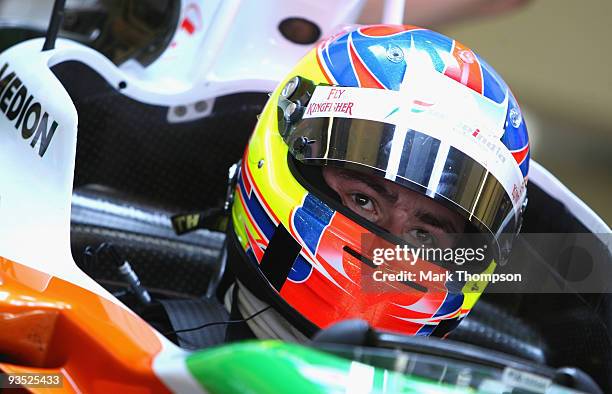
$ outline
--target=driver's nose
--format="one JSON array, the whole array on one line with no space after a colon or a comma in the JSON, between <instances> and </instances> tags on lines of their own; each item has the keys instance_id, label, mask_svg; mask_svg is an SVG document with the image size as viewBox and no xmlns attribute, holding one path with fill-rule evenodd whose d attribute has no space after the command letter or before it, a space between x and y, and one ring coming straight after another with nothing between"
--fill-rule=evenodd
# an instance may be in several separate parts
<instances>
[{"instance_id":1,"label":"driver's nose","mask_svg":"<svg viewBox=\"0 0 612 394\"><path fill-rule=\"evenodd\" d=\"M413 215L403 210L395 209L384 222L377 224L392 234L401 238L404 238L406 234L410 231Z\"/></svg>"}]
</instances>

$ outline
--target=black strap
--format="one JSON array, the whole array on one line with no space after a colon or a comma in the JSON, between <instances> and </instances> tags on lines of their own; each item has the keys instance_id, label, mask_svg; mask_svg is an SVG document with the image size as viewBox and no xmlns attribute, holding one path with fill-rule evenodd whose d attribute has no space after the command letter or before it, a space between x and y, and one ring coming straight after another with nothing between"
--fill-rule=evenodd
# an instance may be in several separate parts
<instances>
[{"instance_id":1,"label":"black strap","mask_svg":"<svg viewBox=\"0 0 612 394\"><path fill-rule=\"evenodd\" d=\"M180 235L200 229L207 229L213 231L225 232L227 226L228 218L227 212L221 207L216 207L201 211L188 212L177 214L171 217L172 226L176 234Z\"/></svg>"},{"instance_id":2,"label":"black strap","mask_svg":"<svg viewBox=\"0 0 612 394\"><path fill-rule=\"evenodd\" d=\"M196 299L160 300L160 302L167 314L171 324L173 332L202 325L211 322L228 321L228 313L222 304L217 301L216 298L202 298ZM198 349L205 348L224 343L226 332L226 325L214 325L204 329L177 333L176 336L181 347L193 349Z\"/></svg>"},{"instance_id":3,"label":"black strap","mask_svg":"<svg viewBox=\"0 0 612 394\"><path fill-rule=\"evenodd\" d=\"M294 262L298 256L301 250L301 246L281 223L275 231L266 249L260 264L260 268L272 286L278 291L280 291L290 272Z\"/></svg>"},{"instance_id":4,"label":"black strap","mask_svg":"<svg viewBox=\"0 0 612 394\"><path fill-rule=\"evenodd\" d=\"M225 337L225 342L230 342L247 339L251 339L255 338L255 335L249 327L247 322L245 320L244 322L227 326ZM234 283L234 286L232 290L232 302L230 314L230 320L239 320L244 319L239 309L238 302L238 298L239 288L238 283Z\"/></svg>"}]
</instances>

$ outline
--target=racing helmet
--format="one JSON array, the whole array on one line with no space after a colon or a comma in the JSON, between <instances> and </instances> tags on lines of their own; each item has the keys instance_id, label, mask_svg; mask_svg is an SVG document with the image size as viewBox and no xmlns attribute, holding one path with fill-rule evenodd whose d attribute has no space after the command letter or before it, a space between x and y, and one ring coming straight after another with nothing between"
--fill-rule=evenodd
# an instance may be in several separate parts
<instances>
[{"instance_id":1,"label":"racing helmet","mask_svg":"<svg viewBox=\"0 0 612 394\"><path fill-rule=\"evenodd\" d=\"M395 256L383 264L375 264L376 250L404 247L408 242L342 205L322 175L324 168L338 168L381 178L426 197L462 216L467 232L483 242L484 262L465 269L490 274L507 260L526 205L526 186L529 162L529 146L526 126L517 102L504 81L481 57L459 42L427 29L411 26L374 25L350 28L324 41L306 55L272 93L258 121L236 173L229 229L230 265L242 286L271 305L307 336L342 319L361 318L377 329L413 335L445 336L468 314L489 282L478 274L475 279L440 279L460 266L434 257L413 256L409 264ZM406 269L417 274L398 281L373 280L378 269L398 273Z\"/></svg>"}]
</instances>

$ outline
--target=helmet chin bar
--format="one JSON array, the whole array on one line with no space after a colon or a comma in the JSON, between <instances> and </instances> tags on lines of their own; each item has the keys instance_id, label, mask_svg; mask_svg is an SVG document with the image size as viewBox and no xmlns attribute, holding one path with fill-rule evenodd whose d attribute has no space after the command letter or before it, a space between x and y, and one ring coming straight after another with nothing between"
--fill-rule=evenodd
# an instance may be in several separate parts
<instances>
[{"instance_id":1,"label":"helmet chin bar","mask_svg":"<svg viewBox=\"0 0 612 394\"><path fill-rule=\"evenodd\" d=\"M279 294L282 284L287 278L287 274L280 275L276 272L266 272L265 265L266 253L260 265L258 265L250 260L240 245L233 229L233 225L230 221L227 234L228 240L228 267L235 277L242 285L246 286L251 293L260 300L271 306L294 327L308 338L312 337L325 327L319 327L306 318L283 299ZM450 319L445 319L438 323L430 335L436 337L443 338L454 329L462 320L458 317ZM275 234L268 247L270 249L278 247L285 249L284 245L279 245L283 241L282 237L275 239ZM290 235L281 223L275 233ZM278 266L278 253L271 252L277 256L268 255L270 260L274 260L276 270ZM292 266L293 260L285 268ZM299 247L296 240L291 240ZM351 319L348 315L345 319Z\"/></svg>"}]
</instances>

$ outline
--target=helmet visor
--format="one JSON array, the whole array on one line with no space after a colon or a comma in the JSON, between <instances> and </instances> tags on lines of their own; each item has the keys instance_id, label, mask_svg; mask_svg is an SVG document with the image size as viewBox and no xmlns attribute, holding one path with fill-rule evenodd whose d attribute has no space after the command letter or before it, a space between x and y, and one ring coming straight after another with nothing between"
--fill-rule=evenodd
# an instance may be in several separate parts
<instances>
[{"instance_id":1,"label":"helmet visor","mask_svg":"<svg viewBox=\"0 0 612 394\"><path fill-rule=\"evenodd\" d=\"M299 161L305 164L341 166L376 175L428 196L458 211L481 231L492 235L497 239L501 233L515 234L518 230L520 206L524 191L524 182L515 160L501 142L490 133L483 132L463 121L455 121L453 117L441 118L434 113L409 111L408 116L395 117L394 121L373 120L381 117L366 111L360 114L358 97L343 104L333 103L325 105L333 111L325 111L316 100L317 92L296 120L289 122L285 115L279 125L281 132L291 154ZM285 114L288 100L282 99L279 103L279 112ZM330 87L316 87L329 96ZM359 93L374 89L359 89ZM379 90L375 95L385 94Z\"/></svg>"}]
</instances>

